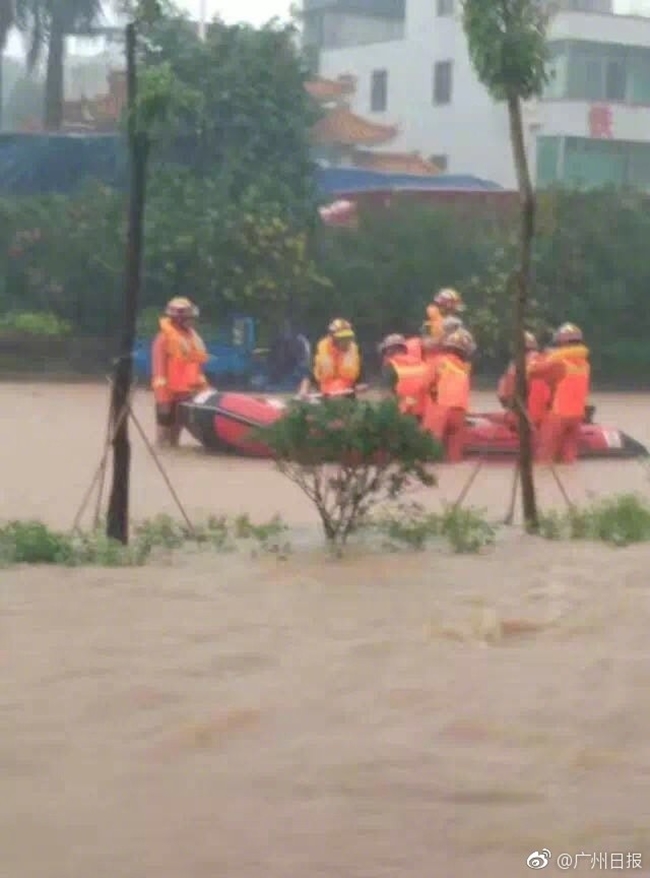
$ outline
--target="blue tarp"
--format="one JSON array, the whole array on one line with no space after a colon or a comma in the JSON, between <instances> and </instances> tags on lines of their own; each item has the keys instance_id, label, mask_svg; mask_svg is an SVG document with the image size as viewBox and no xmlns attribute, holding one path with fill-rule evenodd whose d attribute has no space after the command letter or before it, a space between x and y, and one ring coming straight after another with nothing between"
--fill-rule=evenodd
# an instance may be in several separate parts
<instances>
[{"instance_id":1,"label":"blue tarp","mask_svg":"<svg viewBox=\"0 0 650 878\"><path fill-rule=\"evenodd\" d=\"M82 135L2 134L0 138L0 195L28 195L54 192L68 193L90 178L112 187L123 187L127 179L127 158L124 139L119 135ZM431 177L402 174L389 174L358 169L318 167L316 171L317 184L322 194L331 198L343 193L351 194L374 191L503 191L499 185L470 175L439 175Z\"/></svg>"},{"instance_id":2,"label":"blue tarp","mask_svg":"<svg viewBox=\"0 0 650 878\"><path fill-rule=\"evenodd\" d=\"M29 195L53 192L68 193L89 178L97 180L109 186L123 186L126 180L127 165L124 139L117 135L52 135L30 134L2 134L0 138L0 195Z\"/></svg>"},{"instance_id":3,"label":"blue tarp","mask_svg":"<svg viewBox=\"0 0 650 878\"><path fill-rule=\"evenodd\" d=\"M334 195L342 193L357 193L373 191L402 191L406 190L435 191L445 190L464 191L503 191L503 186L469 175L452 175L420 176L405 174L391 174L351 168L318 168L316 173L319 187L323 193Z\"/></svg>"}]
</instances>

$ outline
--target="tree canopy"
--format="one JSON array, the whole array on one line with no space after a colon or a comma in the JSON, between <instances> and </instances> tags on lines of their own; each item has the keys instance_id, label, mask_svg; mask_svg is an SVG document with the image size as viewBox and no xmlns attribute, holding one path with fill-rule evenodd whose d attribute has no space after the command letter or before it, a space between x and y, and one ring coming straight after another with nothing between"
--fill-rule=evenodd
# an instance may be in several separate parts
<instances>
[{"instance_id":1,"label":"tree canopy","mask_svg":"<svg viewBox=\"0 0 650 878\"><path fill-rule=\"evenodd\" d=\"M463 0L463 25L467 37L469 54L478 78L496 100L504 100L509 96L516 96L524 101L540 94L548 78L546 67L548 59L546 32L549 14L546 5L538 0Z\"/></svg>"}]
</instances>

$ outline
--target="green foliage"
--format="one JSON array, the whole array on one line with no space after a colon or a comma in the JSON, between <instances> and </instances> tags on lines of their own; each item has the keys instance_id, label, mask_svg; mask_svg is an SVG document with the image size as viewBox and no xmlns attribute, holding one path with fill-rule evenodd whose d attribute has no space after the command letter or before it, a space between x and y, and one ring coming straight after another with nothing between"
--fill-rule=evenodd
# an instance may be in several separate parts
<instances>
[{"instance_id":1,"label":"green foliage","mask_svg":"<svg viewBox=\"0 0 650 878\"><path fill-rule=\"evenodd\" d=\"M471 508L462 508L446 505L441 513L428 512L421 504L415 503L405 504L399 503L396 507L385 512L370 522L370 527L383 536L388 547L394 549L405 547L416 550L423 550L430 542L445 539L456 554L470 554L477 553L494 544L496 536L495 528L486 520L484 511Z\"/></svg>"},{"instance_id":2,"label":"green foliage","mask_svg":"<svg viewBox=\"0 0 650 878\"><path fill-rule=\"evenodd\" d=\"M650 507L644 499L632 494L626 494L600 500L584 508L573 507L562 514L555 512L541 516L540 525L540 534L547 539L556 540L568 539L601 541L614 546L626 546L631 544L650 541Z\"/></svg>"},{"instance_id":3,"label":"green foliage","mask_svg":"<svg viewBox=\"0 0 650 878\"><path fill-rule=\"evenodd\" d=\"M301 402L293 404L287 415L274 424L259 431L260 438L273 449L278 470L297 485L316 507L327 542L335 546L344 545L349 536L361 526L373 507L385 500L398 498L408 486L415 484L431 486L437 482L427 466L441 458L441 448L429 434L421 430L414 419L401 415L395 403L390 399L376 405L348 399L332 399L315 405Z\"/></svg>"},{"instance_id":4,"label":"green foliage","mask_svg":"<svg viewBox=\"0 0 650 878\"><path fill-rule=\"evenodd\" d=\"M0 528L0 560L5 563L64 564L70 562L74 553L71 539L66 535L51 530L39 521L13 521Z\"/></svg>"},{"instance_id":5,"label":"green foliage","mask_svg":"<svg viewBox=\"0 0 650 878\"><path fill-rule=\"evenodd\" d=\"M470 58L479 79L496 100L505 100L509 95L524 100L540 95L549 77L546 68L548 57L546 34L549 15L547 5L539 0L463 0L463 25L467 39Z\"/></svg>"},{"instance_id":6,"label":"green foliage","mask_svg":"<svg viewBox=\"0 0 650 878\"><path fill-rule=\"evenodd\" d=\"M6 334L22 334L26 335L54 337L60 338L70 335L72 331L71 322L63 320L48 312L12 312L0 316L0 337Z\"/></svg>"},{"instance_id":7,"label":"green foliage","mask_svg":"<svg viewBox=\"0 0 650 878\"><path fill-rule=\"evenodd\" d=\"M219 181L228 200L238 200L252 187L256 189L255 202L265 200L283 205L294 221L312 223L316 196L308 138L309 127L316 118L315 109L303 86L305 73L297 47L294 28L272 22L260 29L245 25L228 26L217 19L208 26L206 41L201 41L186 16L172 10L153 25L146 31L144 62L156 68L166 64L177 84L195 97L179 107L169 134L183 137L184 148L193 150L195 171L202 177L211 176Z\"/></svg>"},{"instance_id":8,"label":"green foliage","mask_svg":"<svg viewBox=\"0 0 650 878\"><path fill-rule=\"evenodd\" d=\"M245 515L231 520L223 516L213 516L191 529L166 515L160 516L135 524L129 546L124 545L107 537L102 527L90 532L65 533L53 530L38 521L12 521L0 528L0 564L53 564L71 566L99 566L116 567L145 565L156 553L178 550L191 544L220 552L231 551L239 545L248 545L253 555L261 552L274 554L280 559L286 558L291 550L287 537L287 527L277 515L267 523L255 524Z\"/></svg>"},{"instance_id":9,"label":"green foliage","mask_svg":"<svg viewBox=\"0 0 650 878\"><path fill-rule=\"evenodd\" d=\"M517 257L514 242L507 239L504 247L495 250L480 276L473 275L463 287L465 301L472 303L471 326L478 343L480 358L489 362L503 362L513 354L511 342L513 334L511 318L512 312L512 268ZM549 321L545 314L544 304L547 299L546 292L540 284L536 291L536 297L529 302L527 327L539 337L544 332L550 330Z\"/></svg>"},{"instance_id":10,"label":"green foliage","mask_svg":"<svg viewBox=\"0 0 650 878\"><path fill-rule=\"evenodd\" d=\"M199 181L194 175L159 171L152 175L146 221L142 332L154 332L161 306L174 294L189 294L202 305L201 328L224 323L235 308L261 317L262 331L282 307L299 314L314 339L334 315L343 314L354 322L362 343L372 352L378 339L390 331L417 332L433 290L448 284L460 289L468 303L466 321L479 340L479 369L501 370L510 354L511 316L506 280L517 258L507 215L473 208L469 215L450 208L410 205L363 217L358 234L322 229L318 254L295 243L302 227L288 223L286 210L251 193L245 212L229 201L217 180ZM572 319L586 332L596 381L643 381L650 372L650 310L646 307L650 278L650 263L645 257L650 229L646 195L605 190L585 193L556 190L540 193L534 264L531 328L539 330ZM91 184L73 195L0 200L0 313L48 313L73 325L73 335L114 336L120 316L123 269L125 200L122 194ZM257 237L246 217L253 216L263 229L272 225L274 215L281 220L280 232Z\"/></svg>"}]
</instances>

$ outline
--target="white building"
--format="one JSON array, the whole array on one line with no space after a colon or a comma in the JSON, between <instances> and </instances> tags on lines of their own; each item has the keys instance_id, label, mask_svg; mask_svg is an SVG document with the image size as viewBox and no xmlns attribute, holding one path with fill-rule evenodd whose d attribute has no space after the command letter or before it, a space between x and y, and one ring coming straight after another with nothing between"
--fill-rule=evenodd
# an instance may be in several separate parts
<instances>
[{"instance_id":1,"label":"white building","mask_svg":"<svg viewBox=\"0 0 650 878\"><path fill-rule=\"evenodd\" d=\"M305 0L305 45L318 59L318 74L330 78L352 73L358 84L350 109L370 119L399 125L399 136L390 148L421 152L451 173L470 173L514 188L515 179L505 106L494 104L472 70L456 0ZM577 185L628 184L650 189L650 17L613 14L610 0L563 0L562 9L553 16L549 30L553 74L544 98L525 107L525 126L532 174L540 186L556 181Z\"/></svg>"}]
</instances>

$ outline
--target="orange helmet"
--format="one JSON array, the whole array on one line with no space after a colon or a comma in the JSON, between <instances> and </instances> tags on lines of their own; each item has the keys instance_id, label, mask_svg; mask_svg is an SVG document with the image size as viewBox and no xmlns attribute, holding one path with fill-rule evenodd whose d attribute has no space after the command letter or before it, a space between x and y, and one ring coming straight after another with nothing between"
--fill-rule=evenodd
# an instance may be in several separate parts
<instances>
[{"instance_id":1,"label":"orange helmet","mask_svg":"<svg viewBox=\"0 0 650 878\"><path fill-rule=\"evenodd\" d=\"M560 345L572 343L581 343L583 340L583 334L581 329L575 324L567 322L563 324L554 332L552 340L554 345Z\"/></svg>"},{"instance_id":2,"label":"orange helmet","mask_svg":"<svg viewBox=\"0 0 650 878\"><path fill-rule=\"evenodd\" d=\"M539 346L536 338L533 333L527 331L524 333L525 343L525 349L529 351L534 351L538 350Z\"/></svg>"},{"instance_id":3,"label":"orange helmet","mask_svg":"<svg viewBox=\"0 0 650 878\"><path fill-rule=\"evenodd\" d=\"M183 297L173 297L167 304L165 310L165 315L172 318L195 318L199 316L199 310L197 306L193 304L189 298Z\"/></svg>"},{"instance_id":4,"label":"orange helmet","mask_svg":"<svg viewBox=\"0 0 650 878\"><path fill-rule=\"evenodd\" d=\"M454 331L444 338L442 342L442 347L447 350L453 350L459 352L467 357L472 357L476 350L476 344L472 335L468 330L462 328Z\"/></svg>"},{"instance_id":5,"label":"orange helmet","mask_svg":"<svg viewBox=\"0 0 650 878\"><path fill-rule=\"evenodd\" d=\"M403 335L398 333L394 333L386 336L378 346L378 350L381 355L392 348L402 348L407 351L407 344Z\"/></svg>"},{"instance_id":6,"label":"orange helmet","mask_svg":"<svg viewBox=\"0 0 650 878\"><path fill-rule=\"evenodd\" d=\"M433 301L436 305L445 307L457 312L461 312L465 310L465 306L459 293L452 288L443 288L438 292Z\"/></svg>"},{"instance_id":7,"label":"orange helmet","mask_svg":"<svg viewBox=\"0 0 650 878\"><path fill-rule=\"evenodd\" d=\"M335 318L329 325L328 332L334 339L350 339L354 338L355 334L350 322L342 318Z\"/></svg>"}]
</instances>

